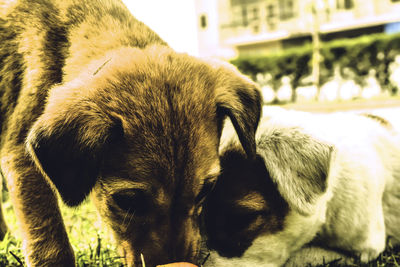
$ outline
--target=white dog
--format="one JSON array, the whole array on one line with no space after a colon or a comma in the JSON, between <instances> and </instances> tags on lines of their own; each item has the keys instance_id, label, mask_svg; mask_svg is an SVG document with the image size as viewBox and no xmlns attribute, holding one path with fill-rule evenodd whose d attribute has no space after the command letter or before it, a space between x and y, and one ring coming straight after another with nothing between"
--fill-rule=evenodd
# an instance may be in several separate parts
<instances>
[{"instance_id":1,"label":"white dog","mask_svg":"<svg viewBox=\"0 0 400 267\"><path fill-rule=\"evenodd\" d=\"M341 258L343 262L350 261L354 255L364 262L374 260L384 250L388 236L394 245L400 245L400 133L396 130L400 125L376 115L358 115L345 113L325 114L314 114L270 108L266 113L257 132L257 150L258 156L255 160L246 158L245 154L231 131L224 132L221 147L221 166L223 171L205 206L204 215L208 247L219 253L212 252L206 266L271 266L317 264Z\"/></svg>"}]
</instances>

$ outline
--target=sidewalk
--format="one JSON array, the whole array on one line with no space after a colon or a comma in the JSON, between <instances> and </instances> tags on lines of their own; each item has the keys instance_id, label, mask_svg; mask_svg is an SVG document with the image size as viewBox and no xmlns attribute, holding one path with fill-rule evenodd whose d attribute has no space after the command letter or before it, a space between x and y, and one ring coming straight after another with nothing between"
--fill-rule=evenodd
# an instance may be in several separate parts
<instances>
[{"instance_id":1,"label":"sidewalk","mask_svg":"<svg viewBox=\"0 0 400 267\"><path fill-rule=\"evenodd\" d=\"M337 111L360 110L368 109L387 108L400 107L400 98L396 98L376 99L371 100L367 100L363 99L351 101L324 102L299 103L293 103L282 105L283 108L290 109L312 112L327 113Z\"/></svg>"}]
</instances>

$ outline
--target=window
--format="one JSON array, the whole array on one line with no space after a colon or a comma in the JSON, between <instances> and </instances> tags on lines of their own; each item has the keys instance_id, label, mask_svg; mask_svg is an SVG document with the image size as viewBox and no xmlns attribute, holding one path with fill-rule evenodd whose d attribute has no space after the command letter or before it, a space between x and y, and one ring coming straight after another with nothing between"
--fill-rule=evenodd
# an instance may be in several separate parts
<instances>
[{"instance_id":1,"label":"window","mask_svg":"<svg viewBox=\"0 0 400 267\"><path fill-rule=\"evenodd\" d=\"M232 8L231 25L233 27L237 27L242 26L242 8L240 7L236 7Z\"/></svg>"},{"instance_id":2,"label":"window","mask_svg":"<svg viewBox=\"0 0 400 267\"><path fill-rule=\"evenodd\" d=\"M207 28L207 18L205 14L204 14L200 16L200 25L201 29L203 29Z\"/></svg>"},{"instance_id":3,"label":"window","mask_svg":"<svg viewBox=\"0 0 400 267\"><path fill-rule=\"evenodd\" d=\"M271 30L274 30L276 27L276 23L277 23L276 19L277 17L276 10L276 6L272 4L271 4L266 7L266 20L268 25Z\"/></svg>"},{"instance_id":4,"label":"window","mask_svg":"<svg viewBox=\"0 0 400 267\"><path fill-rule=\"evenodd\" d=\"M251 14L252 12L251 19L254 20L258 20L259 18L259 9L258 7L254 7L253 9L252 7L252 11Z\"/></svg>"},{"instance_id":5,"label":"window","mask_svg":"<svg viewBox=\"0 0 400 267\"><path fill-rule=\"evenodd\" d=\"M294 17L294 5L293 0L280 0L279 3L280 15L280 19L283 20L287 20L293 17Z\"/></svg>"},{"instance_id":6,"label":"window","mask_svg":"<svg viewBox=\"0 0 400 267\"><path fill-rule=\"evenodd\" d=\"M260 29L259 25L255 25L252 27L253 33L259 33Z\"/></svg>"},{"instance_id":7,"label":"window","mask_svg":"<svg viewBox=\"0 0 400 267\"><path fill-rule=\"evenodd\" d=\"M268 5L267 8L267 19L275 18L276 17L275 10L275 6L273 5Z\"/></svg>"},{"instance_id":8,"label":"window","mask_svg":"<svg viewBox=\"0 0 400 267\"><path fill-rule=\"evenodd\" d=\"M249 18L248 16L249 24L250 24L253 31L253 33L257 33L260 31L260 27L259 26L260 20L259 11L260 11L258 6L254 6L250 8L249 9Z\"/></svg>"},{"instance_id":9,"label":"window","mask_svg":"<svg viewBox=\"0 0 400 267\"><path fill-rule=\"evenodd\" d=\"M337 9L341 9L348 10L353 8L354 7L354 3L353 0L337 0L336 4L337 8Z\"/></svg>"},{"instance_id":10,"label":"window","mask_svg":"<svg viewBox=\"0 0 400 267\"><path fill-rule=\"evenodd\" d=\"M245 27L249 26L248 25L248 15L246 6L243 6L242 9L242 25Z\"/></svg>"},{"instance_id":11,"label":"window","mask_svg":"<svg viewBox=\"0 0 400 267\"><path fill-rule=\"evenodd\" d=\"M230 0L231 7L232 6L238 6L251 4L259 2L259 0Z\"/></svg>"}]
</instances>

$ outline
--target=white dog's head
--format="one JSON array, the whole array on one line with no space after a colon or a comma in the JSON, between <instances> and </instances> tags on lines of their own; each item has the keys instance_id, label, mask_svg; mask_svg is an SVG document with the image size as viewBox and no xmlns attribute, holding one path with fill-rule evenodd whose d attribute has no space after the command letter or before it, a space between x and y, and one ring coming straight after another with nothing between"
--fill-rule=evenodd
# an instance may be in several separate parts
<instances>
[{"instance_id":1,"label":"white dog's head","mask_svg":"<svg viewBox=\"0 0 400 267\"><path fill-rule=\"evenodd\" d=\"M222 257L232 258L223 263L213 264L224 266L263 266L267 263L274 265L280 265L284 263L292 251L296 250L313 238L317 230L325 218L326 202L329 197L327 192L330 161L333 149L330 145L319 141L295 127L272 127L265 130L257 139L257 158L253 160L248 159L244 152L236 142L229 143L221 152L221 161L222 173L204 208L204 216L208 247L218 252Z\"/></svg>"}]
</instances>

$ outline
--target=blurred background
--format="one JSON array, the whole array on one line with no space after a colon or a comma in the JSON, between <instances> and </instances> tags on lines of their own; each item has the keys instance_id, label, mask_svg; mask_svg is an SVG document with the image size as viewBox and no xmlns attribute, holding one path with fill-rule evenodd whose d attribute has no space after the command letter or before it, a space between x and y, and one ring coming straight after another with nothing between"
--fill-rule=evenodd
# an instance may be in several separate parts
<instances>
[{"instance_id":1,"label":"blurred background","mask_svg":"<svg viewBox=\"0 0 400 267\"><path fill-rule=\"evenodd\" d=\"M152 28L176 50L197 56L216 57L229 61L260 84L266 104L273 103L283 104L288 103L342 102L350 100L399 98L400 78L400 0L168 0L148 0L144 1L126 0L125 2L133 14Z\"/></svg>"}]
</instances>

